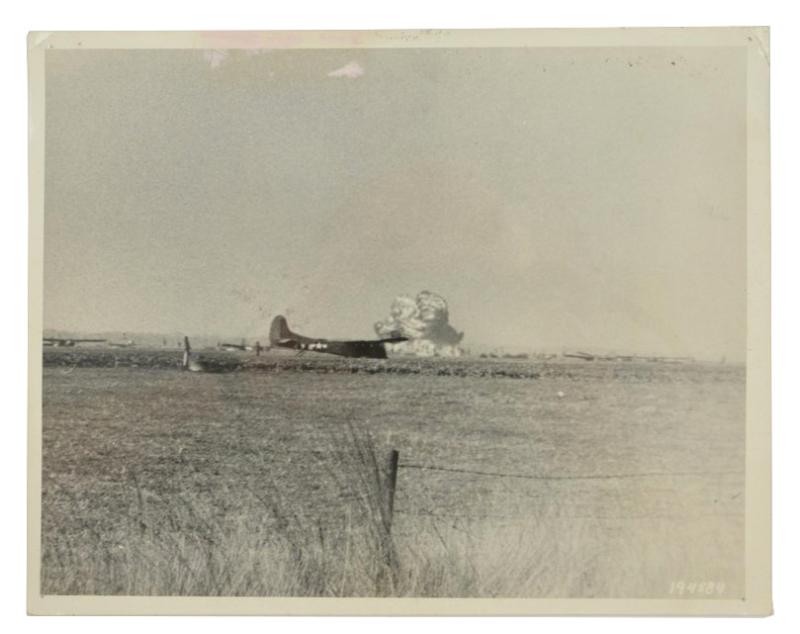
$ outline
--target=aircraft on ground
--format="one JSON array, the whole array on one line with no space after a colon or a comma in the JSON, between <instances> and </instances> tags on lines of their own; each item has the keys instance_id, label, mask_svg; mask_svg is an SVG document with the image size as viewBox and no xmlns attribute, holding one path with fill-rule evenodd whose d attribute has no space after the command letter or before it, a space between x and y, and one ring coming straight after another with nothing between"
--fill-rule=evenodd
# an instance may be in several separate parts
<instances>
[{"instance_id":1,"label":"aircraft on ground","mask_svg":"<svg viewBox=\"0 0 800 634\"><path fill-rule=\"evenodd\" d=\"M387 338L376 340L333 341L325 339L313 338L299 335L291 331L284 316L278 315L273 319L270 330L270 345L300 351L312 351L348 357L387 359L385 344L407 341L409 338L398 334Z\"/></svg>"},{"instance_id":2,"label":"aircraft on ground","mask_svg":"<svg viewBox=\"0 0 800 634\"><path fill-rule=\"evenodd\" d=\"M241 344L229 343L226 342L218 343L218 348L222 350L231 351L250 351L254 349L253 346L247 345L243 339Z\"/></svg>"},{"instance_id":3,"label":"aircraft on ground","mask_svg":"<svg viewBox=\"0 0 800 634\"><path fill-rule=\"evenodd\" d=\"M82 343L102 343L106 342L106 339L93 339L71 338L63 338L43 337L43 345L51 347L73 347L77 344Z\"/></svg>"},{"instance_id":4,"label":"aircraft on ground","mask_svg":"<svg viewBox=\"0 0 800 634\"><path fill-rule=\"evenodd\" d=\"M184 336L183 346L184 350L182 365L182 369L192 372L221 373L233 371L237 369L237 365L232 366L227 364L216 362L212 359L206 358L205 359L193 352L188 336Z\"/></svg>"},{"instance_id":5,"label":"aircraft on ground","mask_svg":"<svg viewBox=\"0 0 800 634\"><path fill-rule=\"evenodd\" d=\"M113 348L122 348L135 347L135 342L129 339L127 340L111 342L108 345Z\"/></svg>"},{"instance_id":6,"label":"aircraft on ground","mask_svg":"<svg viewBox=\"0 0 800 634\"><path fill-rule=\"evenodd\" d=\"M598 356L584 352L579 351L577 352L566 352L562 354L566 358L575 358L587 361L593 361L598 358Z\"/></svg>"},{"instance_id":7,"label":"aircraft on ground","mask_svg":"<svg viewBox=\"0 0 800 634\"><path fill-rule=\"evenodd\" d=\"M653 356L631 355L607 355L591 354L586 352L578 351L576 352L564 352L562 357L580 359L586 361L601 361L634 362L671 363L675 364L682 363L693 363L696 361L691 357L665 357Z\"/></svg>"}]
</instances>

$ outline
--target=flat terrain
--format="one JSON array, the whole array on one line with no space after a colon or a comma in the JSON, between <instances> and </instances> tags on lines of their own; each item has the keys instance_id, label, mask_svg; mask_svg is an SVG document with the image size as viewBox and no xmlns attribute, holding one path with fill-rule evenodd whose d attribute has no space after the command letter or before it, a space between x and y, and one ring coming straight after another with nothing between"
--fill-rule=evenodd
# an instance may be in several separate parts
<instances>
[{"instance_id":1,"label":"flat terrain","mask_svg":"<svg viewBox=\"0 0 800 634\"><path fill-rule=\"evenodd\" d=\"M231 373L210 374L178 372L180 353L77 350L46 350L43 407L42 590L47 594L369 595L583 597L742 596L744 531L744 368L688 364L458 360L351 360L332 358L236 355L219 358ZM392 580L380 577L387 548L375 541L373 457L380 463L391 447L401 452L391 537Z\"/></svg>"}]
</instances>

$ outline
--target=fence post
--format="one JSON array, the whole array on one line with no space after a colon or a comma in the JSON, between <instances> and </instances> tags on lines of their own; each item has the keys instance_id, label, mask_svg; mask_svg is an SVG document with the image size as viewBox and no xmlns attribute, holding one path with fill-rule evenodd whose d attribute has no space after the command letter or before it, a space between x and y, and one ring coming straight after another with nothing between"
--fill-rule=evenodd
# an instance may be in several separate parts
<instances>
[{"instance_id":1,"label":"fence post","mask_svg":"<svg viewBox=\"0 0 800 634\"><path fill-rule=\"evenodd\" d=\"M399 451L393 448L389 454L386 475L386 482L385 486L386 490L385 496L387 531L390 534L393 518L394 498L395 496L399 458Z\"/></svg>"},{"instance_id":2,"label":"fence post","mask_svg":"<svg viewBox=\"0 0 800 634\"><path fill-rule=\"evenodd\" d=\"M187 370L189 365L189 361L191 352L191 347L189 341L188 336L184 336L184 351L182 363L182 369Z\"/></svg>"},{"instance_id":3,"label":"fence post","mask_svg":"<svg viewBox=\"0 0 800 634\"><path fill-rule=\"evenodd\" d=\"M392 528L394 504L399 458L399 452L392 448L387 457L387 462L383 468L381 488L382 492L381 508L383 528L382 548L384 561L386 567L378 582L384 588L383 592L389 595L393 594L397 585L398 569L398 561L391 532Z\"/></svg>"}]
</instances>

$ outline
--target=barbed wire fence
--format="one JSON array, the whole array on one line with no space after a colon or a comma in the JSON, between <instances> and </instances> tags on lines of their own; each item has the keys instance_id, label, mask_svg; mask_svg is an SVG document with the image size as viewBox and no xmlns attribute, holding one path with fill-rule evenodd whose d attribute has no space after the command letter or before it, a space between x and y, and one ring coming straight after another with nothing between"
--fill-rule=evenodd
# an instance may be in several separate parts
<instances>
[{"instance_id":1,"label":"barbed wire fence","mask_svg":"<svg viewBox=\"0 0 800 634\"><path fill-rule=\"evenodd\" d=\"M389 453L384 477L386 506L388 510L388 530L390 531L395 514L454 520L486 520L491 519L512 521L522 519L523 516L512 515L434 512L423 508L412 509L406 508L395 508L398 469L439 472L490 478L513 479L548 482L629 480L678 477L683 478L741 476L742 472L733 470L648 471L602 474L541 474L505 471L495 471L457 467L449 467L432 464L401 461L399 451L393 448ZM681 519L681 515L642 515L640 516L625 516L625 519ZM570 515L571 519L624 519L618 516ZM707 516L734 516L739 514L717 512Z\"/></svg>"}]
</instances>

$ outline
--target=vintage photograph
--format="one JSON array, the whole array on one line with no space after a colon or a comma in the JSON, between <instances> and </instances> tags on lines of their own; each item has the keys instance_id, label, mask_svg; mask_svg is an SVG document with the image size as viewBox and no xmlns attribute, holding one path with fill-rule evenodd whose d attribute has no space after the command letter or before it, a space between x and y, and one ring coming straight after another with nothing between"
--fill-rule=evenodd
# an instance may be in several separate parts
<instances>
[{"instance_id":1,"label":"vintage photograph","mask_svg":"<svg viewBox=\"0 0 800 634\"><path fill-rule=\"evenodd\" d=\"M767 146L768 32L763 28L564 33L517 32L223 33L155 34L32 34L32 191L32 244L39 244L41 285L32 295L32 374L41 379L39 403L31 403L34 582L39 599L139 597L473 599L664 601L662 612L747 610L769 590L749 581L764 543L749 522L769 483L752 480L751 461L769 466L759 436L769 431L768 393L750 393L764 384L750 355L769 348L753 336L769 279L752 271L769 244L753 242L768 216L768 167L753 164L754 151Z\"/></svg>"}]
</instances>

